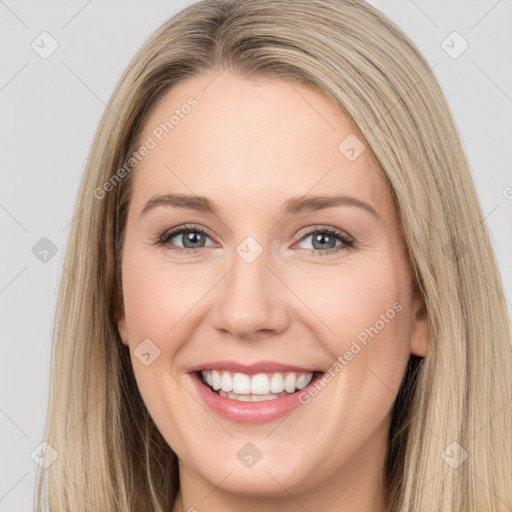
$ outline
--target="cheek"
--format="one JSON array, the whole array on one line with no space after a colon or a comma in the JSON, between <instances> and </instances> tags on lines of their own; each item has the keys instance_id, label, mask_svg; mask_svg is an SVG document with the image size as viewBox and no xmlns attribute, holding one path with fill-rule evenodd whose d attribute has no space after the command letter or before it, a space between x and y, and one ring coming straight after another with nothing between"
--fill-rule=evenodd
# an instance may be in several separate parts
<instances>
[{"instance_id":1,"label":"cheek","mask_svg":"<svg viewBox=\"0 0 512 512\"><path fill-rule=\"evenodd\" d=\"M190 329L187 313L205 291L190 284L190 276L181 265L172 269L169 265L164 266L161 260L146 253L143 249L133 248L127 245L123 262L123 296L127 326L130 336L130 354L134 373L139 391L149 412L161 431L166 437L170 434L176 435L176 426L181 424L178 411L185 410L190 401L190 397L176 380L172 366L177 353L190 337ZM138 358L142 352L149 352L151 361L146 365ZM138 349L144 345L144 351Z\"/></svg>"},{"instance_id":2,"label":"cheek","mask_svg":"<svg viewBox=\"0 0 512 512\"><path fill-rule=\"evenodd\" d=\"M209 286L208 276L197 267L195 270L187 269L182 265L166 265L163 258L156 258L145 253L141 250L135 250L127 253L123 265L123 290L125 310L128 327L131 335L141 339L148 338L162 340L169 336L171 331L177 328L194 305L198 303L208 290Z\"/></svg>"},{"instance_id":3,"label":"cheek","mask_svg":"<svg viewBox=\"0 0 512 512\"><path fill-rule=\"evenodd\" d=\"M401 272L401 267L398 263L393 264L386 258L372 258L371 266L362 262L326 267L313 275L303 271L293 277L294 289L299 297L304 297L309 310L313 312L309 326L316 332L324 333L318 338L333 357L333 361L342 359L345 386L359 386L364 379L376 380L380 378L387 387L395 390L399 387L402 372L409 356L409 329L407 272ZM378 378L371 375L372 370Z\"/></svg>"},{"instance_id":4,"label":"cheek","mask_svg":"<svg viewBox=\"0 0 512 512\"><path fill-rule=\"evenodd\" d=\"M302 280L302 288L296 295L309 298L307 304L323 322L315 318L316 332L323 334L317 338L331 356L333 362L327 372L333 376L327 387L330 391L318 393L318 407L329 409L333 433L345 436L348 446L358 446L362 439L369 438L374 430L383 422L390 412L396 398L409 357L409 322L408 287L398 268L386 265L366 267L362 265L347 265L331 271L325 279ZM318 419L317 429L325 428ZM337 405L332 404L335 396Z\"/></svg>"}]
</instances>

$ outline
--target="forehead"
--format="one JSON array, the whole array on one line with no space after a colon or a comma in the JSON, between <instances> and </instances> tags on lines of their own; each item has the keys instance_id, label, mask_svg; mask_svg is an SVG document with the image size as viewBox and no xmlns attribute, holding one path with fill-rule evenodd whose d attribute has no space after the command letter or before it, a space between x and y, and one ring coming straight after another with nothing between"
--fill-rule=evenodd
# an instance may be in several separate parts
<instances>
[{"instance_id":1,"label":"forehead","mask_svg":"<svg viewBox=\"0 0 512 512\"><path fill-rule=\"evenodd\" d=\"M151 148L135 168L133 203L139 211L152 194L175 192L210 196L217 202L230 201L231 207L272 205L280 206L287 198L311 194L348 193L382 208L390 207L391 196L375 162L364 148L362 137L357 129L325 95L310 86L278 79L243 79L224 72L219 75L207 74L181 81L165 95L144 125L140 139L141 143Z\"/></svg>"}]
</instances>

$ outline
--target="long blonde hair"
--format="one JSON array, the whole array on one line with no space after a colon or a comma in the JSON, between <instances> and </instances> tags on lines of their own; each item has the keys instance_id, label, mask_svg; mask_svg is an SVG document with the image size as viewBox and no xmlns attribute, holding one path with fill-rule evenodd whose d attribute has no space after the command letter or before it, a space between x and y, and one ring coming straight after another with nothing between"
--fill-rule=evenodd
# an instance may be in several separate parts
<instances>
[{"instance_id":1,"label":"long blonde hair","mask_svg":"<svg viewBox=\"0 0 512 512\"><path fill-rule=\"evenodd\" d=\"M49 406L44 440L58 452L58 460L37 475L36 510L69 511L163 511L172 509L179 483L177 457L156 428L143 403L134 378L127 347L121 343L114 318L114 306L122 301L120 263L133 171L100 197L96 191L118 172L139 142L140 130L152 109L171 87L185 78L228 69L243 77L270 77L309 84L329 97L359 129L392 190L419 291L428 310L429 350L424 358L412 356L393 410L386 478L389 511L440 511L497 512L511 509L511 433L512 344L503 288L492 246L456 127L432 69L405 34L376 9L360 0L206 0L187 7L162 25L147 41L125 70L110 100L94 138L80 188L65 260L54 332Z\"/></svg>"}]
</instances>

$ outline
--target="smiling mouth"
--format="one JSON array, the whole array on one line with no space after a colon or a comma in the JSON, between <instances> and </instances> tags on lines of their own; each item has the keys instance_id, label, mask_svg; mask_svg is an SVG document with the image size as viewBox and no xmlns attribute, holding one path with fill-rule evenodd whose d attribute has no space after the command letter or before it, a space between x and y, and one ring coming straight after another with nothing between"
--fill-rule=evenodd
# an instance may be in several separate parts
<instances>
[{"instance_id":1,"label":"smiling mouth","mask_svg":"<svg viewBox=\"0 0 512 512\"><path fill-rule=\"evenodd\" d=\"M253 402L268 401L295 394L322 376L324 372L319 371L311 372L277 372L259 373L251 375L237 372L217 370L205 370L195 372L203 385L207 387L214 393L224 398L246 402Z\"/></svg>"}]
</instances>

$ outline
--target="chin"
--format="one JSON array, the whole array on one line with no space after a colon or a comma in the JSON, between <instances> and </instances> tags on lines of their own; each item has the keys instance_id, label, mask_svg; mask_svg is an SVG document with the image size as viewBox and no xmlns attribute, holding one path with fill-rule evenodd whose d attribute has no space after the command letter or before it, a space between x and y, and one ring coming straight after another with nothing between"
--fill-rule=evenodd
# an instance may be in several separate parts
<instances>
[{"instance_id":1,"label":"chin","mask_svg":"<svg viewBox=\"0 0 512 512\"><path fill-rule=\"evenodd\" d=\"M210 466L206 474L199 467L197 468L212 485L232 494L243 496L249 496L265 498L289 497L290 490L301 488L301 482L308 477L297 475L296 466L289 461L285 466L281 461L275 460L260 461L250 468L245 467L237 460L229 464Z\"/></svg>"}]
</instances>

